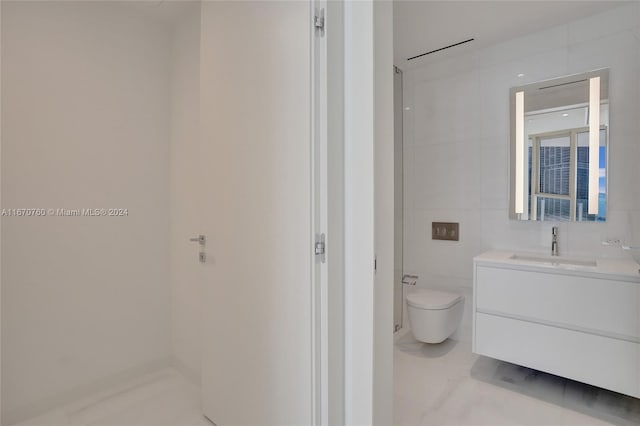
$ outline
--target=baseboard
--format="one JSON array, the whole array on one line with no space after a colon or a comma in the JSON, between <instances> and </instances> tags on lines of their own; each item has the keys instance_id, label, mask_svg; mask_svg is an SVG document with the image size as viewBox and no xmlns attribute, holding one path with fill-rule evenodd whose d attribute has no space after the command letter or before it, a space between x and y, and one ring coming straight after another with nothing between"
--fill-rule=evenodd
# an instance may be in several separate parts
<instances>
[{"instance_id":1,"label":"baseboard","mask_svg":"<svg viewBox=\"0 0 640 426\"><path fill-rule=\"evenodd\" d=\"M173 358L167 357L137 366L86 384L81 385L65 391L61 392L53 397L47 398L9 411L3 410L1 424L4 426L9 426L43 414L62 406L66 405L90 395L102 392L112 388L124 382L130 381L138 377L150 374L169 367L175 367Z\"/></svg>"}]
</instances>

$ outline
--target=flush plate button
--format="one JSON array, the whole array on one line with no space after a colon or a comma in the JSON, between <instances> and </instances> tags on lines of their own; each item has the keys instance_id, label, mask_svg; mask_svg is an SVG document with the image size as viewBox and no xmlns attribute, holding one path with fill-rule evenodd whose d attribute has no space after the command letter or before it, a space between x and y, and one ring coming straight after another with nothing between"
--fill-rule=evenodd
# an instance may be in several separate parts
<instances>
[{"instance_id":1,"label":"flush plate button","mask_svg":"<svg viewBox=\"0 0 640 426\"><path fill-rule=\"evenodd\" d=\"M432 222L432 240L440 240L459 241L459 223L447 222Z\"/></svg>"}]
</instances>

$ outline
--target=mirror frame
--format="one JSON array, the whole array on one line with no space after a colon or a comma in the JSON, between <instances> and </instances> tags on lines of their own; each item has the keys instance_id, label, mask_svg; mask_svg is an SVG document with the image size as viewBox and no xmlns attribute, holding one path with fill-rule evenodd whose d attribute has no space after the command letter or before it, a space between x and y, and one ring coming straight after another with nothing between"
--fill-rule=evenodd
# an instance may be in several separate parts
<instances>
[{"instance_id":1,"label":"mirror frame","mask_svg":"<svg viewBox=\"0 0 640 426\"><path fill-rule=\"evenodd\" d=\"M611 103L610 96L609 82L610 68L601 68L595 70L552 78L534 82L510 88L509 95L509 115L510 119L509 148L509 219L520 221L533 221L530 219L525 220L520 217L521 213L516 213L516 151L515 147L516 143L516 93L523 91L541 88L550 84L557 85L569 84L577 79L586 80L599 76L607 82L607 99L609 106L609 115L607 125L606 152L605 165L607 171L606 188L605 218L608 210L610 158L609 152L610 148L610 141L609 132L611 119L610 108ZM582 221L585 223L603 223L596 221ZM527 193L523 195L527 198Z\"/></svg>"}]
</instances>

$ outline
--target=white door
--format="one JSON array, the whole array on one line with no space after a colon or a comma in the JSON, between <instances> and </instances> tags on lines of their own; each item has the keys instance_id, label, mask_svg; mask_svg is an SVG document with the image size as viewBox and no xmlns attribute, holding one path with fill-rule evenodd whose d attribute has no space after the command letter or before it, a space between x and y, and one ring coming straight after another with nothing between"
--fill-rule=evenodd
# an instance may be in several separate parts
<instances>
[{"instance_id":1,"label":"white door","mask_svg":"<svg viewBox=\"0 0 640 426\"><path fill-rule=\"evenodd\" d=\"M201 102L204 232L207 236L206 288L203 335L203 413L217 425L314 425L314 293L312 289L313 266L311 109L311 8L308 2L270 2L203 2L201 36Z\"/></svg>"},{"instance_id":2,"label":"white door","mask_svg":"<svg viewBox=\"0 0 640 426\"><path fill-rule=\"evenodd\" d=\"M374 41L375 57L373 66L375 79L374 80L375 103L374 108L374 182L375 250L377 258L377 269L375 277L374 330L373 400L373 425L388 425L393 423L393 333L394 233L394 103L393 80L393 7L392 2L374 2Z\"/></svg>"}]
</instances>

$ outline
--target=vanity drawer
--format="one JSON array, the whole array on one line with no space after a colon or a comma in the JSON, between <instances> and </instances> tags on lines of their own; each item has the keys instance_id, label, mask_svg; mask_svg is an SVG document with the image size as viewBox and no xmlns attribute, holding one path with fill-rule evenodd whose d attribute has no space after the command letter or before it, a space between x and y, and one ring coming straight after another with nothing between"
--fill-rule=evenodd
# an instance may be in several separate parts
<instances>
[{"instance_id":1,"label":"vanity drawer","mask_svg":"<svg viewBox=\"0 0 640 426\"><path fill-rule=\"evenodd\" d=\"M522 319L631 341L640 342L640 284L631 282L592 278L587 277L501 268L477 265L475 294L477 311L487 313Z\"/></svg>"},{"instance_id":2,"label":"vanity drawer","mask_svg":"<svg viewBox=\"0 0 640 426\"><path fill-rule=\"evenodd\" d=\"M475 321L475 352L479 354L591 384L635 397L640 397L640 344L518 320L477 313Z\"/></svg>"}]
</instances>

